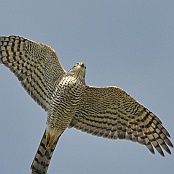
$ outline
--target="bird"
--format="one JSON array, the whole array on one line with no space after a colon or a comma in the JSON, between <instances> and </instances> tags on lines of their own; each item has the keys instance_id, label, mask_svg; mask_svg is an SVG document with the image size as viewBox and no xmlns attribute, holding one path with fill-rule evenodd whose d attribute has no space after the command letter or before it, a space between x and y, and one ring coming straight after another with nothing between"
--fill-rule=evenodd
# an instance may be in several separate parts
<instances>
[{"instance_id":1,"label":"bird","mask_svg":"<svg viewBox=\"0 0 174 174\"><path fill-rule=\"evenodd\" d=\"M31 174L45 174L47 173L51 158L57 143L60 137L67 128L75 128L84 132L97 136L110 139L126 139L146 146L153 154L155 153L154 148L164 157L163 149L171 155L170 146L172 149L173 145L170 139L170 135L163 125L160 119L148 109L137 101L129 94L117 86L112 86L98 87L87 85L85 82L86 64L80 62L76 63L69 71L65 71L61 64L57 55L53 48L44 44L21 37L11 35L13 36L0 36L0 64L3 64L13 72L29 95L33 98L35 102L43 108L47 113L46 127L39 146L31 166Z\"/></svg>"}]
</instances>

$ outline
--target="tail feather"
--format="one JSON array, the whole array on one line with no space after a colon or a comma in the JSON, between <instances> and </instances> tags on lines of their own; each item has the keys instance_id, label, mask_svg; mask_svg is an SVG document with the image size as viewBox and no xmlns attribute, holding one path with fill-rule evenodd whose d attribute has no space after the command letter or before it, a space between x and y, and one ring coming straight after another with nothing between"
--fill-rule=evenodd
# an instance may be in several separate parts
<instances>
[{"instance_id":1,"label":"tail feather","mask_svg":"<svg viewBox=\"0 0 174 174\"><path fill-rule=\"evenodd\" d=\"M49 164L54 150L58 141L58 140L48 149L47 150L45 146L46 144L46 131L45 131L41 141L38 149L34 159L31 166L32 174L46 174L48 169Z\"/></svg>"}]
</instances>

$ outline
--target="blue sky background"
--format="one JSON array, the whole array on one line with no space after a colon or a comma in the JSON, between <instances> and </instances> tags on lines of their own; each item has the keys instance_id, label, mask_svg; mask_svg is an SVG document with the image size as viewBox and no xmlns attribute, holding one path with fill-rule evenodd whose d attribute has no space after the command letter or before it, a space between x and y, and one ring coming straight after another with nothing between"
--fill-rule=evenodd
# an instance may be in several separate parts
<instances>
[{"instance_id":1,"label":"blue sky background","mask_svg":"<svg viewBox=\"0 0 174 174\"><path fill-rule=\"evenodd\" d=\"M166 0L146 0L104 0L66 0L62 1L58 0L43 1L1 0L0 7L0 35L18 35L49 45L55 49L64 68L68 70L77 62L82 61L87 65L86 83L95 86L106 86L112 85L119 86L152 111L162 120L164 125L170 133L174 142L174 43L174 1ZM172 155L165 154L165 159L158 154L152 155L146 147L129 141L119 140L109 140L92 136L74 129L67 129L61 138L52 159L48 174L56 173L63 174L71 173L94 174L118 173L116 174L152 174L156 173L161 174L165 173L170 174L174 172L174 149ZM0 173L9 174L30 174L30 167L45 128L46 118L46 114L28 95L23 89L15 76L4 66L0 65L0 130L1 134L0 145Z\"/></svg>"}]
</instances>

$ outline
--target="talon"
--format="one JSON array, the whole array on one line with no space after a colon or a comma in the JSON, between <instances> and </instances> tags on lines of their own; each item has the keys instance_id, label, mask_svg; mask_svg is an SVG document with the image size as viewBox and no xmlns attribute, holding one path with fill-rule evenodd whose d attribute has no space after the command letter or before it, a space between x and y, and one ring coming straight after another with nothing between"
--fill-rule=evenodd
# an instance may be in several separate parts
<instances>
[{"instance_id":1,"label":"talon","mask_svg":"<svg viewBox=\"0 0 174 174\"><path fill-rule=\"evenodd\" d=\"M53 143L54 137L55 136L52 136L48 133L46 133L46 141L45 148L48 149L50 148Z\"/></svg>"}]
</instances>

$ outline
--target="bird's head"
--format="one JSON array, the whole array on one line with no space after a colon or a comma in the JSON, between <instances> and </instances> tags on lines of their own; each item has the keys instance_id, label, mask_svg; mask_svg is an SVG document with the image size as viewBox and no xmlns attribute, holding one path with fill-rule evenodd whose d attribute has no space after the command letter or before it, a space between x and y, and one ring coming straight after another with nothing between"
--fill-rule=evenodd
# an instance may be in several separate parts
<instances>
[{"instance_id":1,"label":"bird's head","mask_svg":"<svg viewBox=\"0 0 174 174\"><path fill-rule=\"evenodd\" d=\"M84 63L80 62L77 63L70 69L68 73L74 76L78 79L84 82L85 82L85 78L86 66Z\"/></svg>"}]
</instances>

